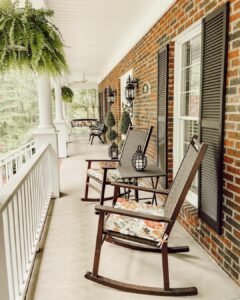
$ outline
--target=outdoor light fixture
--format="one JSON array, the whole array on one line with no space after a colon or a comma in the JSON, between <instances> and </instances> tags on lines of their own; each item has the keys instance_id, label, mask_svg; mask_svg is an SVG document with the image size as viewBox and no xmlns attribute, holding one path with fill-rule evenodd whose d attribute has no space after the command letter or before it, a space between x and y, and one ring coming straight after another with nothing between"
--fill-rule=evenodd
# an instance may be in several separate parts
<instances>
[{"instance_id":1,"label":"outdoor light fixture","mask_svg":"<svg viewBox=\"0 0 240 300\"><path fill-rule=\"evenodd\" d=\"M113 104L115 101L116 90L111 88L110 85L107 89L107 93L108 103Z\"/></svg>"},{"instance_id":2,"label":"outdoor light fixture","mask_svg":"<svg viewBox=\"0 0 240 300\"><path fill-rule=\"evenodd\" d=\"M132 158L132 164L133 168L137 171L144 171L145 167L146 169L147 163L147 158L144 154L142 150L142 149L141 145L139 145L136 152L135 153Z\"/></svg>"},{"instance_id":3,"label":"outdoor light fixture","mask_svg":"<svg viewBox=\"0 0 240 300\"><path fill-rule=\"evenodd\" d=\"M125 98L129 101L130 105L134 99L136 94L136 90L138 87L138 79L136 78L132 78L131 79L130 74L126 83L125 92Z\"/></svg>"},{"instance_id":4,"label":"outdoor light fixture","mask_svg":"<svg viewBox=\"0 0 240 300\"><path fill-rule=\"evenodd\" d=\"M117 147L116 143L113 142L109 148L109 155L111 158L112 159L118 159L119 152L118 149L118 145Z\"/></svg>"}]
</instances>

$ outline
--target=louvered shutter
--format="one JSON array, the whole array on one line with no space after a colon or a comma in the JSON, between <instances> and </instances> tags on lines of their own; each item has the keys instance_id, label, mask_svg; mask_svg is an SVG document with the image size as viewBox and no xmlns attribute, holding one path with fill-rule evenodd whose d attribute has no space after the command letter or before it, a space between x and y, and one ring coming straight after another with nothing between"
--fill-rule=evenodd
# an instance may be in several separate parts
<instances>
[{"instance_id":1,"label":"louvered shutter","mask_svg":"<svg viewBox=\"0 0 240 300\"><path fill-rule=\"evenodd\" d=\"M158 165L163 171L167 173L168 148L167 145L168 132L167 123L167 117L168 111L167 107L168 100L167 102L168 96L168 67L169 49L169 45L167 45L161 49L158 54L158 91L157 114L157 149ZM164 187L167 187L167 178L162 178L161 182Z\"/></svg>"},{"instance_id":2,"label":"louvered shutter","mask_svg":"<svg viewBox=\"0 0 240 300\"><path fill-rule=\"evenodd\" d=\"M200 141L209 144L208 149L200 169L199 180L199 197L200 201L199 210L199 216L216 231L221 234L221 216L223 193L223 138L225 85L227 52L228 13L229 7L227 2L225 5L216 10L202 20L203 29L202 36L202 60L201 83L201 97L200 120Z\"/></svg>"}]
</instances>

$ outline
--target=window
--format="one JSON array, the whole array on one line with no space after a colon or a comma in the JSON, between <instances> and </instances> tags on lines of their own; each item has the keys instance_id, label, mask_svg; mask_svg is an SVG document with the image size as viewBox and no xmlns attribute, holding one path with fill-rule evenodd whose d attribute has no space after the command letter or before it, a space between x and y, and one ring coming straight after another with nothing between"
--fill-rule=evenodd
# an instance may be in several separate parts
<instances>
[{"instance_id":1,"label":"window","mask_svg":"<svg viewBox=\"0 0 240 300\"><path fill-rule=\"evenodd\" d=\"M174 154L174 172L175 174L187 148L190 140L194 134L198 135L199 125L199 112L200 90L200 74L201 52L201 26L199 25L176 41L175 48L175 83L174 116ZM198 197L197 193L198 183L198 178L196 176L186 199L195 206L198 206Z\"/></svg>"}]
</instances>

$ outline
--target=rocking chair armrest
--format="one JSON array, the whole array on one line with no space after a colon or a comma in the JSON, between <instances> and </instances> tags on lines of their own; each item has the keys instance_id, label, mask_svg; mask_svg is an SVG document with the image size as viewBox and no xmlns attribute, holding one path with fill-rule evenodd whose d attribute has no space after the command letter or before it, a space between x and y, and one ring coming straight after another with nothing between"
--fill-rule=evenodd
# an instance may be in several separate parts
<instances>
[{"instance_id":1,"label":"rocking chair armrest","mask_svg":"<svg viewBox=\"0 0 240 300\"><path fill-rule=\"evenodd\" d=\"M113 170L118 168L115 166L116 167L112 166L101 166L100 165L101 169L105 170L103 169L109 170L107 169L112 169Z\"/></svg>"},{"instance_id":2,"label":"rocking chair armrest","mask_svg":"<svg viewBox=\"0 0 240 300\"><path fill-rule=\"evenodd\" d=\"M151 221L168 223L172 223L172 220L166 217L153 215L134 211L116 208L111 207L107 206L97 205L95 206L95 210L101 213L107 213L120 215L125 216L127 216L140 219L147 220Z\"/></svg>"},{"instance_id":3,"label":"rocking chair armrest","mask_svg":"<svg viewBox=\"0 0 240 300\"><path fill-rule=\"evenodd\" d=\"M138 186L126 184L114 182L110 184L113 186L116 186L128 189L138 190L142 191L147 192L158 194L162 194L167 195L169 194L169 190L164 190L149 188L141 186Z\"/></svg>"},{"instance_id":4,"label":"rocking chair armrest","mask_svg":"<svg viewBox=\"0 0 240 300\"><path fill-rule=\"evenodd\" d=\"M84 161L89 162L89 161L92 162L119 162L119 160L118 159L114 159L114 161L111 159L87 159Z\"/></svg>"}]
</instances>

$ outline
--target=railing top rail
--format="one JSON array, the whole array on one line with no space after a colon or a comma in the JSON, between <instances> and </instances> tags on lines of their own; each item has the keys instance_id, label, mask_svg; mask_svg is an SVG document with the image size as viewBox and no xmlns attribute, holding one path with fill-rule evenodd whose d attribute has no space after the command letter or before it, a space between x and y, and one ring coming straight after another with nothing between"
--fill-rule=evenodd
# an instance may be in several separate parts
<instances>
[{"instance_id":1,"label":"railing top rail","mask_svg":"<svg viewBox=\"0 0 240 300\"><path fill-rule=\"evenodd\" d=\"M11 151L12 152L5 154L7 155L0 156L0 167L2 163L3 165L4 163L4 161L7 160L11 159L18 155L18 153L22 151L28 147L29 147L33 146L36 142L35 138L34 140L33 140L22 146L16 149Z\"/></svg>"},{"instance_id":2,"label":"railing top rail","mask_svg":"<svg viewBox=\"0 0 240 300\"><path fill-rule=\"evenodd\" d=\"M0 191L0 213L3 211L8 204L21 186L26 177L27 177L41 158L51 145L47 144L40 147L36 152L34 156L25 163L20 172L15 175L6 187L2 188Z\"/></svg>"}]
</instances>

